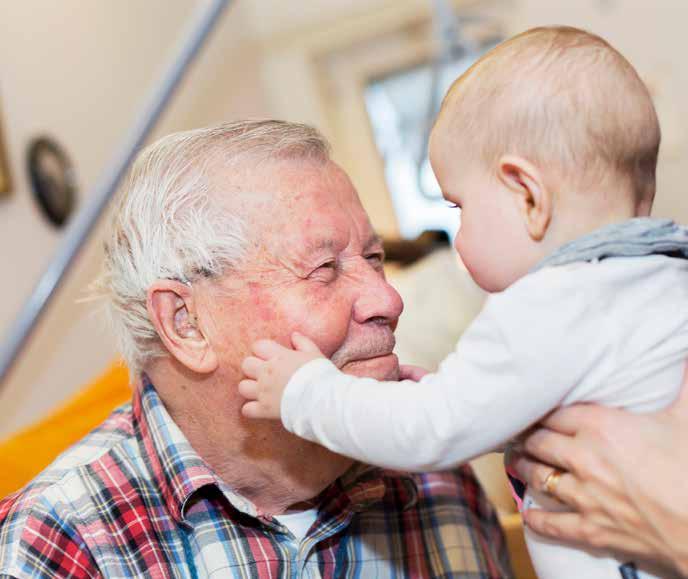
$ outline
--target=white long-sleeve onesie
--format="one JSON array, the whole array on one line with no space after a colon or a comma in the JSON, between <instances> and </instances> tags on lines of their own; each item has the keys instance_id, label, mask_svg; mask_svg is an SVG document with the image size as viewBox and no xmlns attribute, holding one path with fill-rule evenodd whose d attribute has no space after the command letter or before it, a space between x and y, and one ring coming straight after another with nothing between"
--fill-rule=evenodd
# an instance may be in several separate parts
<instances>
[{"instance_id":1,"label":"white long-sleeve onesie","mask_svg":"<svg viewBox=\"0 0 688 579\"><path fill-rule=\"evenodd\" d=\"M282 421L289 431L361 461L394 469L422 471L447 468L494 449L533 424L556 407L586 401L646 413L666 406L676 399L688 353L688 261L661 256L616 258L546 268L524 277L504 291L489 297L483 310L436 372L419 382L383 382L341 374L328 360L316 360L302 367L289 381L281 406Z\"/></svg>"}]
</instances>

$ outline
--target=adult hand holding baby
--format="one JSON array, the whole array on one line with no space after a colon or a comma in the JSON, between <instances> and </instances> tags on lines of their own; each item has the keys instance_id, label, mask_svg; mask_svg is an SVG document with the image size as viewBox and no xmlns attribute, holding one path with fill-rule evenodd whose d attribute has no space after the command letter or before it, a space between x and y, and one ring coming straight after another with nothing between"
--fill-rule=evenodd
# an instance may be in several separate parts
<instances>
[{"instance_id":1,"label":"adult hand holding baby","mask_svg":"<svg viewBox=\"0 0 688 579\"><path fill-rule=\"evenodd\" d=\"M559 409L542 422L541 427L527 436L520 452L513 452L508 461L525 482L539 489L547 487L551 494L572 508L574 512L558 513L532 509L524 512L524 520L532 530L554 539L612 551L634 559L660 565L665 571L688 577L688 450L688 367L679 398L669 409L652 414L631 414L622 410L590 405L579 405ZM552 485L552 466L564 471Z\"/></svg>"}]
</instances>

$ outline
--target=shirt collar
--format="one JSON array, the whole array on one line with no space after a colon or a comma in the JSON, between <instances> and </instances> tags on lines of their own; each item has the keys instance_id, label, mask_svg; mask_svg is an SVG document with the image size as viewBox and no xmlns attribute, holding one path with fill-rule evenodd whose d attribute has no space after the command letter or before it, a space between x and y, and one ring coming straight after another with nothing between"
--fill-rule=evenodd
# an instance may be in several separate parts
<instances>
[{"instance_id":1,"label":"shirt collar","mask_svg":"<svg viewBox=\"0 0 688 579\"><path fill-rule=\"evenodd\" d=\"M142 380L133 397L133 418L134 428L145 459L149 464L156 483L173 518L179 523L184 521L185 509L195 494L201 489L210 485L219 489L235 509L252 517L259 517L257 510L251 501L236 493L221 480L193 448L169 414L148 377L143 375ZM357 463L320 494L318 501L320 511L333 515L346 509L360 512L381 501L392 488L392 477L397 481L402 480L402 490L395 484L396 500L401 502L402 508L409 508L416 502L418 490L414 479L407 474L384 470L368 465Z\"/></svg>"},{"instance_id":2,"label":"shirt collar","mask_svg":"<svg viewBox=\"0 0 688 579\"><path fill-rule=\"evenodd\" d=\"M172 419L147 376L144 375L133 397L133 418L134 428L145 459L150 465L155 482L160 490L170 513L177 522L182 522L184 518L184 508L187 502L196 491L208 485L220 486L218 477L195 451L177 425Z\"/></svg>"}]
</instances>

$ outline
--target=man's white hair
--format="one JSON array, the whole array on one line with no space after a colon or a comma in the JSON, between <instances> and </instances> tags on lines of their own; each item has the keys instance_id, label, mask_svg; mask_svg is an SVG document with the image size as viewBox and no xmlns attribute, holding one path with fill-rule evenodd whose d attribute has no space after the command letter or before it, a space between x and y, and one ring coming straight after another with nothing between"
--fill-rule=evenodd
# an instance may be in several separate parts
<instances>
[{"instance_id":1,"label":"man's white hair","mask_svg":"<svg viewBox=\"0 0 688 579\"><path fill-rule=\"evenodd\" d=\"M216 191L210 172L238 162L254 165L263 160L306 159L324 163L329 159L329 144L317 130L307 125L274 120L250 120L233 122L169 135L150 145L140 153L133 165L113 216L110 234L106 242L104 272L99 285L105 295L109 317L122 355L133 373L140 371L149 360L166 354L147 312L147 290L157 279L175 279L188 283L199 276L210 278L222 276L242 261L253 232L247 231L241 215L233 215L219 202L222 191Z\"/></svg>"}]
</instances>

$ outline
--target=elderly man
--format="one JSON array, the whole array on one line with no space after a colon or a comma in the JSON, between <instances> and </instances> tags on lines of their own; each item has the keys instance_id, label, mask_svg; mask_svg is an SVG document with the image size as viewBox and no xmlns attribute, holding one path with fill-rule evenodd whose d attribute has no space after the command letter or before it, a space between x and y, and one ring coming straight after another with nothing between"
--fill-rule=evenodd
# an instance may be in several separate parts
<instances>
[{"instance_id":1,"label":"elderly man","mask_svg":"<svg viewBox=\"0 0 688 579\"><path fill-rule=\"evenodd\" d=\"M414 475L389 472L358 464L288 434L278 423L244 421L236 385L241 378L240 364L255 338L268 336L285 342L295 329L315 338L322 350L345 372L390 380L399 376L393 333L403 306L400 297L383 277L383 249L346 174L329 159L327 145L313 128L279 121L246 121L172 135L156 142L139 156L115 215L112 236L107 246L105 285L121 349L137 381L132 404L116 410L103 425L67 452L24 490L0 503L0 576L294 577L510 577L503 539L494 512L467 466L454 472Z\"/></svg>"}]
</instances>

